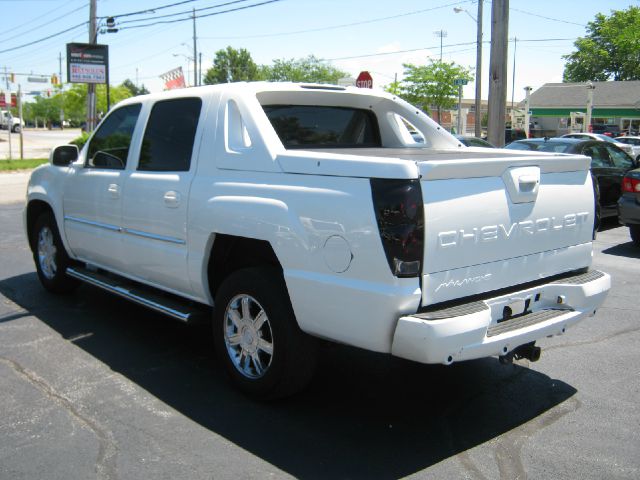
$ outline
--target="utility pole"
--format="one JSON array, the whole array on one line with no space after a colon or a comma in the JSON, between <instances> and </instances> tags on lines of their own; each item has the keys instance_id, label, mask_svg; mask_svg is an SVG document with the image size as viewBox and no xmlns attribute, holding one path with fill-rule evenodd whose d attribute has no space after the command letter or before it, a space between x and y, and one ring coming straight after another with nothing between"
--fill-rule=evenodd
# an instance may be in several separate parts
<instances>
[{"instance_id":1,"label":"utility pole","mask_svg":"<svg viewBox=\"0 0 640 480\"><path fill-rule=\"evenodd\" d=\"M96 89L95 84L89 83L87 86L87 119L86 126L88 133L94 130L96 123ZM97 43L97 22L96 20L97 0L90 0L89 38L89 43L93 44Z\"/></svg>"},{"instance_id":2,"label":"utility pole","mask_svg":"<svg viewBox=\"0 0 640 480\"><path fill-rule=\"evenodd\" d=\"M59 53L59 82L58 82L60 89L61 92L62 90L63 85L62 74L62 55L60 51ZM64 128L64 110L62 104L61 105L60 110L60 114L61 130L65 129Z\"/></svg>"},{"instance_id":3,"label":"utility pole","mask_svg":"<svg viewBox=\"0 0 640 480\"><path fill-rule=\"evenodd\" d=\"M509 0L492 0L491 33L491 43L489 85L488 124L488 141L501 148L505 143L505 120L506 98L507 59L508 47L508 22Z\"/></svg>"},{"instance_id":4,"label":"utility pole","mask_svg":"<svg viewBox=\"0 0 640 480\"><path fill-rule=\"evenodd\" d=\"M443 54L443 38L447 36L447 31L445 31L441 29L442 30L434 31L435 36L440 38L440 63L442 62ZM439 124L442 124L442 116L441 107L438 105L437 109L438 121Z\"/></svg>"},{"instance_id":5,"label":"utility pole","mask_svg":"<svg viewBox=\"0 0 640 480\"><path fill-rule=\"evenodd\" d=\"M530 129L530 95L533 88L529 86L524 87L525 93L525 126L524 126L526 137L529 138L531 134Z\"/></svg>"},{"instance_id":6,"label":"utility pole","mask_svg":"<svg viewBox=\"0 0 640 480\"><path fill-rule=\"evenodd\" d=\"M197 41L196 32L196 19L195 8L193 8L193 51L194 73L194 86L199 86L198 79L198 63L197 46L196 39Z\"/></svg>"},{"instance_id":7,"label":"utility pole","mask_svg":"<svg viewBox=\"0 0 640 480\"><path fill-rule=\"evenodd\" d=\"M517 41L517 37L514 37L514 44L513 61L512 82L512 86L511 107L512 112L514 108L514 96L515 88L516 66L516 57Z\"/></svg>"},{"instance_id":8,"label":"utility pole","mask_svg":"<svg viewBox=\"0 0 640 480\"><path fill-rule=\"evenodd\" d=\"M19 147L20 153L20 159L23 160L24 158L24 145L23 132L22 123L23 119L22 98L21 85L18 83L17 98L18 116L20 124L19 141L20 149Z\"/></svg>"},{"instance_id":9,"label":"utility pole","mask_svg":"<svg viewBox=\"0 0 640 480\"><path fill-rule=\"evenodd\" d=\"M7 123L8 141L8 148L9 154L8 156L9 160L12 160L12 147L11 140L12 120L11 113L10 109L7 110L8 114L5 120ZM6 83L7 93L10 99L10 85L8 71L7 66L4 66L5 79Z\"/></svg>"},{"instance_id":10,"label":"utility pole","mask_svg":"<svg viewBox=\"0 0 640 480\"><path fill-rule=\"evenodd\" d=\"M475 136L480 139L482 135L482 121L481 98L482 94L481 83L482 73L481 75L482 67L482 49L483 27L483 0L478 0L477 27L477 42L476 65L475 96Z\"/></svg>"},{"instance_id":11,"label":"utility pole","mask_svg":"<svg viewBox=\"0 0 640 480\"><path fill-rule=\"evenodd\" d=\"M593 98L595 86L591 81L588 81L586 85L587 91L587 97L586 114L585 118L584 127L586 132L590 132L592 118Z\"/></svg>"}]
</instances>

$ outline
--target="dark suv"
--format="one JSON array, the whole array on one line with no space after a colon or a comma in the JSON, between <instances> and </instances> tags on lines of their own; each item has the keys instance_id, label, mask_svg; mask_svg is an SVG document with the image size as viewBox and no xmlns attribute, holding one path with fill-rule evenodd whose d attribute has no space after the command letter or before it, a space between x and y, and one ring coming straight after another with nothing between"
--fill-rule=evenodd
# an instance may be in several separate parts
<instances>
[{"instance_id":1,"label":"dark suv","mask_svg":"<svg viewBox=\"0 0 640 480\"><path fill-rule=\"evenodd\" d=\"M620 136L621 129L620 129L619 125L611 124L591 124L588 132L594 133L603 134L610 137L615 137Z\"/></svg>"}]
</instances>

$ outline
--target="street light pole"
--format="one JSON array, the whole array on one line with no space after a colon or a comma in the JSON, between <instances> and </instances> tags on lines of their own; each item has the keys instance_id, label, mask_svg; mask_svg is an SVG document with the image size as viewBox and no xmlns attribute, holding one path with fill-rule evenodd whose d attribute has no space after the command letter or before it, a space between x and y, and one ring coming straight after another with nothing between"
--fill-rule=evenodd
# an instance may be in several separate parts
<instances>
[{"instance_id":1,"label":"street light pole","mask_svg":"<svg viewBox=\"0 0 640 480\"><path fill-rule=\"evenodd\" d=\"M193 52L194 74L194 86L198 86L198 68L197 61L198 57L197 52L197 46L196 39L197 41L196 32L196 19L195 8L193 8Z\"/></svg>"},{"instance_id":2,"label":"street light pole","mask_svg":"<svg viewBox=\"0 0 640 480\"><path fill-rule=\"evenodd\" d=\"M474 18L466 9L458 7L454 7L454 12L457 13L465 12L477 25L477 39L475 86L475 136L480 139L482 135L482 106L481 102L482 90L482 49L483 27L483 0L478 0L478 7L477 18Z\"/></svg>"},{"instance_id":3,"label":"street light pole","mask_svg":"<svg viewBox=\"0 0 640 480\"><path fill-rule=\"evenodd\" d=\"M87 132L91 132L94 130L96 123L96 93L95 95L96 88L94 83L87 83L87 117L86 126ZM97 44L97 20L96 18L97 0L90 0L89 44Z\"/></svg>"},{"instance_id":4,"label":"street light pole","mask_svg":"<svg viewBox=\"0 0 640 480\"><path fill-rule=\"evenodd\" d=\"M442 62L443 54L443 38L448 36L447 35L447 31L440 29L442 30L434 31L435 36L440 38L440 62Z\"/></svg>"}]
</instances>

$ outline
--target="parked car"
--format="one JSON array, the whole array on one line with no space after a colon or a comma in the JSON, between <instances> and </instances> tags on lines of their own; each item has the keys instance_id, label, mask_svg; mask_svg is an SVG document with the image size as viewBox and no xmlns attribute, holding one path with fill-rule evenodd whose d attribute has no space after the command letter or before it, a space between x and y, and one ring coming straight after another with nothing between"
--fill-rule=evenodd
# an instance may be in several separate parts
<instances>
[{"instance_id":1,"label":"parked car","mask_svg":"<svg viewBox=\"0 0 640 480\"><path fill-rule=\"evenodd\" d=\"M631 238L636 246L640 247L640 169L636 169L628 172L623 179L622 186L622 194L618 202L618 213L620 223L629 227Z\"/></svg>"},{"instance_id":2,"label":"parked car","mask_svg":"<svg viewBox=\"0 0 640 480\"><path fill-rule=\"evenodd\" d=\"M483 139L474 136L460 135L454 135L458 140L466 146L471 147L496 148L495 146L489 142Z\"/></svg>"},{"instance_id":3,"label":"parked car","mask_svg":"<svg viewBox=\"0 0 640 480\"><path fill-rule=\"evenodd\" d=\"M633 150L631 145L624 143L622 143L604 134L592 133L570 133L562 136L562 138L573 138L587 140L593 140L606 142L614 144L621 149L631 156L633 156Z\"/></svg>"},{"instance_id":4,"label":"parked car","mask_svg":"<svg viewBox=\"0 0 640 480\"><path fill-rule=\"evenodd\" d=\"M635 161L640 161L640 136L624 136L620 137L616 137L615 140L621 143L626 144L631 146L632 152L632 156L637 160Z\"/></svg>"},{"instance_id":5,"label":"parked car","mask_svg":"<svg viewBox=\"0 0 640 480\"><path fill-rule=\"evenodd\" d=\"M620 135L621 131L619 125L613 124L593 124L589 126L589 132L597 134L601 134L605 135L609 137L615 137Z\"/></svg>"},{"instance_id":6,"label":"parked car","mask_svg":"<svg viewBox=\"0 0 640 480\"><path fill-rule=\"evenodd\" d=\"M600 209L598 223L600 218L613 217L618 214L617 203L622 191L622 180L625 174L637 166L635 161L613 143L596 140L590 140L578 139L565 136L556 138L539 138L516 141L504 148L518 150L529 150L560 153L584 154L592 158L591 165L591 171L597 182L596 192L599 196L598 203Z\"/></svg>"},{"instance_id":7,"label":"parked car","mask_svg":"<svg viewBox=\"0 0 640 480\"><path fill-rule=\"evenodd\" d=\"M514 128L505 128L505 145L517 140L523 139L527 139L526 133L524 129Z\"/></svg>"}]
</instances>

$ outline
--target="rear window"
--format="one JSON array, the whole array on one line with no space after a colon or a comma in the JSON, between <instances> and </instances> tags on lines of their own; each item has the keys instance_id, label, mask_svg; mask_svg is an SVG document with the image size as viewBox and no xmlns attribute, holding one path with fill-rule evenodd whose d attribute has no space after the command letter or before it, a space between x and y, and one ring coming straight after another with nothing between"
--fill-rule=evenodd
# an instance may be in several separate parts
<instances>
[{"instance_id":1,"label":"rear window","mask_svg":"<svg viewBox=\"0 0 640 480\"><path fill-rule=\"evenodd\" d=\"M289 149L302 148L341 148L380 147L381 143L377 121L372 111L362 109L326 106L292 105L264 105L263 109L284 146Z\"/></svg>"}]
</instances>

